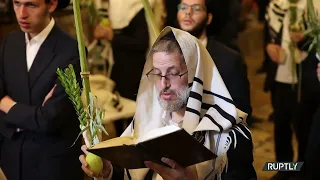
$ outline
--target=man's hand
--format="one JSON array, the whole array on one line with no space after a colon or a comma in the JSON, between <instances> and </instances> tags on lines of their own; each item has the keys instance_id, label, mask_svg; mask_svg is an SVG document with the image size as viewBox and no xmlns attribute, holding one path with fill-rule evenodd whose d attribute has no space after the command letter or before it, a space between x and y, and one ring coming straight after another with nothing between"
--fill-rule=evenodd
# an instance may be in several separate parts
<instances>
[{"instance_id":1,"label":"man's hand","mask_svg":"<svg viewBox=\"0 0 320 180\"><path fill-rule=\"evenodd\" d=\"M97 26L94 31L94 37L98 39L105 39L109 41L112 41L114 36L113 29L109 26L104 26L100 24L98 25Z\"/></svg>"},{"instance_id":2,"label":"man's hand","mask_svg":"<svg viewBox=\"0 0 320 180\"><path fill-rule=\"evenodd\" d=\"M54 89L55 89L56 85L54 85L54 86L46 96L42 104L42 106L45 104L48 99L52 97Z\"/></svg>"},{"instance_id":3,"label":"man's hand","mask_svg":"<svg viewBox=\"0 0 320 180\"><path fill-rule=\"evenodd\" d=\"M289 33L290 35L291 40L297 43L303 40L304 38L304 33L302 31L299 31L295 32L291 32Z\"/></svg>"},{"instance_id":4,"label":"man's hand","mask_svg":"<svg viewBox=\"0 0 320 180\"><path fill-rule=\"evenodd\" d=\"M0 102L0 110L6 113L7 114L12 107L16 104L16 102L12 100L9 96L6 96L2 98Z\"/></svg>"},{"instance_id":5,"label":"man's hand","mask_svg":"<svg viewBox=\"0 0 320 180\"><path fill-rule=\"evenodd\" d=\"M275 63L280 63L280 57L281 47L280 45L269 43L271 44L267 44L266 49L268 54L272 61L277 62Z\"/></svg>"},{"instance_id":6,"label":"man's hand","mask_svg":"<svg viewBox=\"0 0 320 180\"><path fill-rule=\"evenodd\" d=\"M317 74L318 79L320 82L320 63L318 63Z\"/></svg>"},{"instance_id":7,"label":"man's hand","mask_svg":"<svg viewBox=\"0 0 320 180\"><path fill-rule=\"evenodd\" d=\"M79 159L82 164L82 169L88 176L98 178L108 178L110 175L112 169L112 165L110 161L103 159L103 169L101 173L99 174L94 174L94 172L89 169L86 160L86 156L88 153L86 145L83 145L81 148L81 150L86 154L84 155L80 155Z\"/></svg>"},{"instance_id":8,"label":"man's hand","mask_svg":"<svg viewBox=\"0 0 320 180\"><path fill-rule=\"evenodd\" d=\"M166 158L162 158L161 161L169 165L171 168L166 167L162 165L148 161L145 162L145 165L149 168L153 170L157 173L165 180L197 180L198 178L196 168L195 166L190 166L186 168L183 167L179 165L174 161L170 159Z\"/></svg>"}]
</instances>

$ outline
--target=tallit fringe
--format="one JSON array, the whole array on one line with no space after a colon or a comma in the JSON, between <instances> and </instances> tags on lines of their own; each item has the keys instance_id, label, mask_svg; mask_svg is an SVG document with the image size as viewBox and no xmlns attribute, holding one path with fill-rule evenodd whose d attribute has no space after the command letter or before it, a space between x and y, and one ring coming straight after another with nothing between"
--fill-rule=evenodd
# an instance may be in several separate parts
<instances>
[{"instance_id":1,"label":"tallit fringe","mask_svg":"<svg viewBox=\"0 0 320 180\"><path fill-rule=\"evenodd\" d=\"M212 162L214 163L213 167L215 167L214 173L217 177L215 178L218 180L222 180L222 173L227 173L228 171L228 160L227 153L230 148L230 147L233 142L233 148L234 150L237 146L237 138L235 130L236 131L237 131L243 136L249 140L250 139L246 134L239 126L242 126L251 134L250 130L243 124L240 124L236 126L229 132L227 137L225 137L225 140L220 139L218 143L223 143L223 146L219 146L218 144L218 152L225 151L215 159L217 160ZM222 147L223 149L223 150L221 149Z\"/></svg>"},{"instance_id":2,"label":"tallit fringe","mask_svg":"<svg viewBox=\"0 0 320 180\"><path fill-rule=\"evenodd\" d=\"M242 125L249 133L252 138L252 134L247 125L245 124L240 123L239 125ZM253 155L255 152L255 145L253 140L252 142L253 150L252 148L253 151Z\"/></svg>"},{"instance_id":3,"label":"tallit fringe","mask_svg":"<svg viewBox=\"0 0 320 180\"><path fill-rule=\"evenodd\" d=\"M228 169L228 160L227 153L233 141L233 138L231 137L230 132L229 133L221 134L221 135L217 141L216 148L217 146L217 150L216 154L219 154L217 158L213 162L214 172L214 176L217 176L217 180L221 180L222 174L224 171L224 169L226 173ZM234 139L236 139L235 136ZM220 137L223 136L222 138Z\"/></svg>"}]
</instances>

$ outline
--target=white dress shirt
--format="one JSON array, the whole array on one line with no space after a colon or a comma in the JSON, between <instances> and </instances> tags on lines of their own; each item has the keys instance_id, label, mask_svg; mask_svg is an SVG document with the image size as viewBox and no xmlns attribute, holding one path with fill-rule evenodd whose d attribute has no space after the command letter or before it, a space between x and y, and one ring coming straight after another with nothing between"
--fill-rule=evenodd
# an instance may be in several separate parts
<instances>
[{"instance_id":1,"label":"white dress shirt","mask_svg":"<svg viewBox=\"0 0 320 180\"><path fill-rule=\"evenodd\" d=\"M54 18L53 19L52 17L50 22L45 29L44 29L37 35L31 39L29 39L29 37L28 33L25 33L26 45L27 70L29 71L38 52L40 48L40 47L47 37L51 31L54 26L55 23Z\"/></svg>"},{"instance_id":2,"label":"white dress shirt","mask_svg":"<svg viewBox=\"0 0 320 180\"><path fill-rule=\"evenodd\" d=\"M292 63L293 59L292 59L289 47L291 42L290 33L289 35L290 17L290 11L287 11L287 12L284 18L283 22L282 39L281 46L285 51L286 55L286 59L284 64L279 64L278 67L275 80L278 82L288 84L296 84L298 83L298 79L296 70L296 66L292 66ZM302 17L302 13L304 12L306 6L306 2L307 1L303 0L302 1L298 1L297 6L297 18ZM303 60L303 57L301 53L301 57ZM297 48L296 51L300 51ZM295 73L292 72L294 71Z\"/></svg>"}]
</instances>

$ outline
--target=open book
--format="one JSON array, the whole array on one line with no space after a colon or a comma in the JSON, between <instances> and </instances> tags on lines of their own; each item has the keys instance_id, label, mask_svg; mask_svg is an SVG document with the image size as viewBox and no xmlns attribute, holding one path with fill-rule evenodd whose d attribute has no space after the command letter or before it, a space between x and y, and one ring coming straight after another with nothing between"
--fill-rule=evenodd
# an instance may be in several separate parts
<instances>
[{"instance_id":1,"label":"open book","mask_svg":"<svg viewBox=\"0 0 320 180\"><path fill-rule=\"evenodd\" d=\"M132 169L145 168L144 161L151 161L165 165L167 165L161 162L161 158L164 157L172 159L182 166L186 167L194 164L213 159L217 157L214 153L201 144L183 129L173 125L152 130L143 137L139 139L136 139L132 137L124 136L111 139L100 143L87 150L88 151L108 160L113 164L123 168Z\"/></svg>"}]
</instances>

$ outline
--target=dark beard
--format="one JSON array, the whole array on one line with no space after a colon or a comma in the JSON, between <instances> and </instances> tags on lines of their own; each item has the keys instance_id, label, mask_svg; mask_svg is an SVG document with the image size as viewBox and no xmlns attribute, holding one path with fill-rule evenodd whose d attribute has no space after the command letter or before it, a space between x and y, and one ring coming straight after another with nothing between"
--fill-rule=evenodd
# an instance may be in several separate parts
<instances>
[{"instance_id":1,"label":"dark beard","mask_svg":"<svg viewBox=\"0 0 320 180\"><path fill-rule=\"evenodd\" d=\"M207 26L208 16L198 25L196 26L195 27L193 30L189 31L186 32L188 32L192 35L198 38L200 38L200 37ZM183 30L180 25L181 24L177 23L178 27L178 28Z\"/></svg>"}]
</instances>

